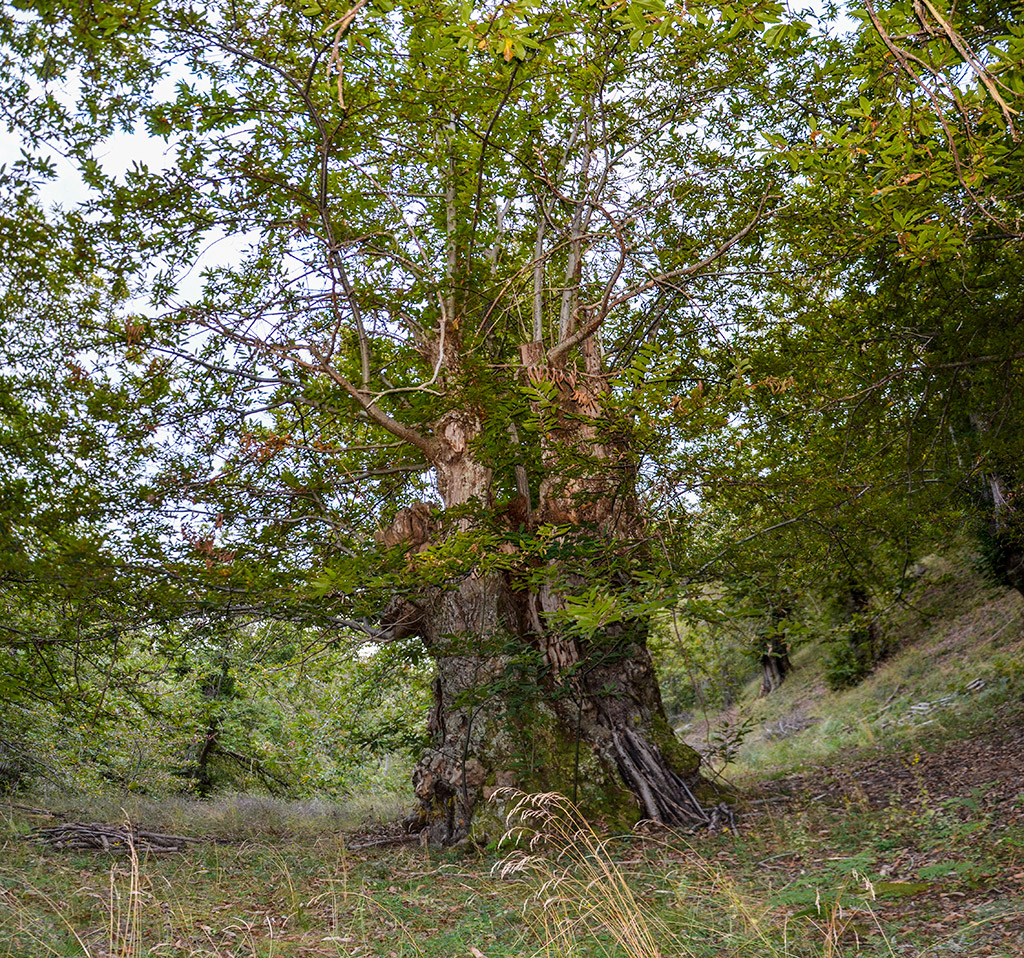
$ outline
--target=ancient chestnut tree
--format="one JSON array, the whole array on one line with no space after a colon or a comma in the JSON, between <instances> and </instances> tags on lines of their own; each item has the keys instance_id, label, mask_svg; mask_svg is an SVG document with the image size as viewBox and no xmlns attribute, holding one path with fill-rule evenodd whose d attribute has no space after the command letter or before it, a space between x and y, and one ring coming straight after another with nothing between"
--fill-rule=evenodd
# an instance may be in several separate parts
<instances>
[{"instance_id":1,"label":"ancient chestnut tree","mask_svg":"<svg viewBox=\"0 0 1024 958\"><path fill-rule=\"evenodd\" d=\"M47 1L5 15L3 43L24 59L4 76L38 181L45 181L47 148L75 161L90 198L67 219L68 238L87 254L81 268L122 302L101 325L125 383L159 384L164 410L151 427L164 452L146 474L145 501L177 522L182 547L203 559L207 600L250 612L267 601L271 571L312 618L363 630L377 642L422 642L437 665L430 735L414 781L431 839L450 843L466 835L482 799L498 785L560 789L613 819L640 814L666 822L699 823L707 819L695 796L699 756L673 738L645 645L650 616L664 598L650 574L652 504L671 484L660 471L694 428L679 390L700 390L699 357L727 338L758 295L763 230L786 206L784 183L764 134L784 136L806 108L791 97L804 27L776 25L766 45L762 30L781 16L779 4L668 6L661 0L460 5L439 0L360 0L351 8L294 3L78 5ZM166 144L163 162L118 166L108 139L123 128Z\"/></svg>"}]
</instances>

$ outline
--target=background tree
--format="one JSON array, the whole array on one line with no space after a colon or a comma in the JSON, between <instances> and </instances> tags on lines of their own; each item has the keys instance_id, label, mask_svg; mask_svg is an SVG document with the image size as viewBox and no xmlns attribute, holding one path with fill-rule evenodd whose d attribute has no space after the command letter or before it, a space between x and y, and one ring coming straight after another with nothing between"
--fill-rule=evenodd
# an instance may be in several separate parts
<instances>
[{"instance_id":1,"label":"background tree","mask_svg":"<svg viewBox=\"0 0 1024 958\"><path fill-rule=\"evenodd\" d=\"M847 63L848 80L834 85L832 102L808 99L805 128L771 140L794 173L791 204L770 225L780 268L759 312L732 339L733 357L718 356L717 387L681 399L683 409L712 406L729 432L695 437L692 461L729 480L711 484L701 493L731 530L715 547L735 564L788 553L795 567L832 586L832 603L857 607L857 626L839 647L847 679L859 679L885 649L879 617L902 593L904 575L914 558L980 518L998 574L1012 585L1021 555L1012 465L1020 456L1020 287L1012 267L1020 244L1021 165L1018 114L1022 99L1020 28L1011 8L997 4L959 5L952 13L932 4L867 5L857 13L864 25L832 65Z\"/></svg>"}]
</instances>

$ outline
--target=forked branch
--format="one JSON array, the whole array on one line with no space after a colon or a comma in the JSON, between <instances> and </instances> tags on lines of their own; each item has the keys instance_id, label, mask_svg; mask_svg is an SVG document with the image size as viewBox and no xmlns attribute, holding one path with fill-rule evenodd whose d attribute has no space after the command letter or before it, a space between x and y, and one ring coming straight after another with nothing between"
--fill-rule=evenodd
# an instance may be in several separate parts
<instances>
[{"instance_id":1,"label":"forked branch","mask_svg":"<svg viewBox=\"0 0 1024 958\"><path fill-rule=\"evenodd\" d=\"M589 318L572 334L548 351L547 360L551 365L565 355L569 350L597 332L613 309L648 291L678 278L696 274L714 263L745 238L763 218L764 207L771 197L767 193L762 199L754 216L745 226L703 259L686 267L660 274L624 292L613 299L609 298L610 288L607 284L602 299L581 308L581 312ZM621 272L621 261L613 278L616 279Z\"/></svg>"}]
</instances>

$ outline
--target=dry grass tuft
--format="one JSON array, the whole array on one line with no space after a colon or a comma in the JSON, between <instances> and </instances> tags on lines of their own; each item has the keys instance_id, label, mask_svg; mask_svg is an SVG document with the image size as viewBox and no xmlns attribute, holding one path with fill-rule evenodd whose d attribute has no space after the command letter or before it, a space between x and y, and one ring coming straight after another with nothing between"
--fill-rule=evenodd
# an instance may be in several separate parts
<instances>
[{"instance_id":1,"label":"dry grass tuft","mask_svg":"<svg viewBox=\"0 0 1024 958\"><path fill-rule=\"evenodd\" d=\"M543 925L543 954L566 956L579 954L582 940L609 935L629 958L662 958L658 942L669 939L668 931L636 897L623 869L612 858L608 839L600 838L572 803L558 793L525 794L511 789L500 789L495 798L514 802L506 820L508 829L502 843L520 845L494 866L494 874L503 879L524 878L537 885L530 901L540 906L538 912Z\"/></svg>"}]
</instances>

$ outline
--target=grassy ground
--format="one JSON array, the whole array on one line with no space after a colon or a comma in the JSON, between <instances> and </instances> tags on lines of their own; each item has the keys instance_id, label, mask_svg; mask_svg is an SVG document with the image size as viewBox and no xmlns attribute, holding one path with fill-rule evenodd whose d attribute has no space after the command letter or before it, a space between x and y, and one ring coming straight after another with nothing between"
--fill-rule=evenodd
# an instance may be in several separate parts
<instances>
[{"instance_id":1,"label":"grassy ground","mask_svg":"<svg viewBox=\"0 0 1024 958\"><path fill-rule=\"evenodd\" d=\"M1024 953L1024 688L1021 651L1023 603L935 560L913 596L915 605L891 623L906 633L895 656L862 686L840 695L826 695L811 648L798 656L798 670L780 692L715 718L722 723L748 721L738 766L725 770L738 790L731 798L739 813L739 832L686 837L665 831L600 840L558 803L540 801L529 809L545 842L531 852L528 834L518 848L439 851L413 845L358 847L372 829L358 821L367 813L387 817L396 809L387 799L353 808L319 803L288 805L244 797L208 803L137 804L126 811L147 827L229 840L195 846L188 854L137 858L59 852L24 841L28 829L47 820L24 810L0 808L0 958L34 958L46 955L137 956L400 956L498 958L537 955L771 958L775 956L1018 956ZM74 808L81 818L116 822L122 815L116 803Z\"/></svg>"},{"instance_id":2,"label":"grassy ground","mask_svg":"<svg viewBox=\"0 0 1024 958\"><path fill-rule=\"evenodd\" d=\"M894 808L842 801L768 804L735 835L704 836L691 842L669 835L634 835L602 845L592 836L567 829L534 860L482 851L437 853L414 846L352 851L341 833L287 839L279 833L228 845L211 844L188 854L139 860L54 852L27 844L17 836L25 821L8 820L0 868L0 955L183 956L403 956L644 955L742 956L809 955L1018 955L1024 953L1024 822L994 817L981 792L964 800L934 803L925 799Z\"/></svg>"}]
</instances>

